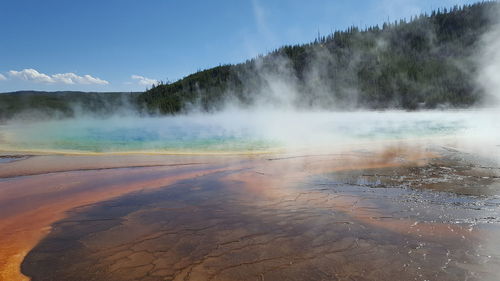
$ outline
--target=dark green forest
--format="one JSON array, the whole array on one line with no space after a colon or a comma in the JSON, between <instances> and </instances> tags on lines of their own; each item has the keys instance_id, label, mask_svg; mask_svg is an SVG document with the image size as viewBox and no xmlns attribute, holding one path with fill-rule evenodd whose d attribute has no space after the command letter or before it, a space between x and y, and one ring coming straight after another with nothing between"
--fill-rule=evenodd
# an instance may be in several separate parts
<instances>
[{"instance_id":1,"label":"dark green forest","mask_svg":"<svg viewBox=\"0 0 500 281\"><path fill-rule=\"evenodd\" d=\"M476 4L437 10L429 14L416 15L410 19L404 19L362 29L355 27L316 38L313 42L301 45L285 46L240 64L222 65L195 73L172 83L161 83L142 93L20 92L0 94L0 119L8 119L28 111L39 115L61 118L75 116L79 110L104 115L125 109L145 114L174 114L195 109L210 112L220 110L228 103L244 107L265 103L279 106L284 104L302 109L348 110L354 108L382 109L396 108L409 110L443 108L464 108L480 103L485 95L476 84L477 70L477 57L480 51L482 35L492 27L494 19L492 11L498 11L500 2L482 2Z\"/></svg>"},{"instance_id":2,"label":"dark green forest","mask_svg":"<svg viewBox=\"0 0 500 281\"><path fill-rule=\"evenodd\" d=\"M480 102L483 94L475 84L476 68L475 60L477 55L481 37L492 25L492 11L498 9L499 2L484 2L476 4L437 10L431 13L363 29L354 27L325 36L319 36L313 43L282 47L268 54L234 65L223 65L195 73L173 83L160 83L138 97L138 101L151 111L164 114L175 113L194 107L209 111L217 110L227 102L248 106L260 100L268 101L267 96L272 96L276 90L275 85L291 85L294 92L292 103L299 108L344 109L359 107L375 109L396 108L412 110L422 108L455 107L464 108ZM283 101L273 100L278 104Z\"/></svg>"},{"instance_id":3,"label":"dark green forest","mask_svg":"<svg viewBox=\"0 0 500 281\"><path fill-rule=\"evenodd\" d=\"M73 117L79 113L78 111L104 116L117 112L121 110L130 109L138 112L137 103L137 98L140 93L122 93L118 92L102 93L66 91L56 92L26 91L13 92L0 94L0 121L13 118L13 117L30 119L51 118L64 118Z\"/></svg>"}]
</instances>

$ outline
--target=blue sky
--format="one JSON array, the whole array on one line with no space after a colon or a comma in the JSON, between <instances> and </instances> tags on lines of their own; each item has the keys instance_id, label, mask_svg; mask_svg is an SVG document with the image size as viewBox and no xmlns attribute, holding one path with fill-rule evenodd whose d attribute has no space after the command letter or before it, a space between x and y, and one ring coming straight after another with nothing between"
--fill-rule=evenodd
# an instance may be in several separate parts
<instances>
[{"instance_id":1,"label":"blue sky","mask_svg":"<svg viewBox=\"0 0 500 281\"><path fill-rule=\"evenodd\" d=\"M198 70L228 63L237 63L286 44L305 43L314 40L318 32L325 35L334 30L342 30L351 25L363 27L382 23L388 19L395 20L439 8L478 2L463 0L310 0L195 0L84 0L0 0L0 92L31 89L38 90L129 91L142 91L155 80L174 81Z\"/></svg>"}]
</instances>

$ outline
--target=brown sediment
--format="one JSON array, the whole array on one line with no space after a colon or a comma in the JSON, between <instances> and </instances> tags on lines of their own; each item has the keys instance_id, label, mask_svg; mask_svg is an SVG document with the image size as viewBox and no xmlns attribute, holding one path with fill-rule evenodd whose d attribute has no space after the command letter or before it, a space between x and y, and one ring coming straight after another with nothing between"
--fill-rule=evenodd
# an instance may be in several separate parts
<instances>
[{"instance_id":1,"label":"brown sediment","mask_svg":"<svg viewBox=\"0 0 500 281\"><path fill-rule=\"evenodd\" d=\"M148 249L128 253L134 255L121 267L111 262L115 270L122 270L121 274L141 274L152 271L151 267L163 268L165 272L155 271L158 276L168 276L176 280L210 280L232 269L267 265L266 274L285 268L292 268L288 257L267 257L252 258L253 251L239 257L233 255L248 246L240 245L246 239L256 240L255 248L268 254L265 248L278 241L290 246L293 262L307 264L322 256L334 259L335 254L357 248L361 242L354 238L342 238L334 250L324 246L315 248L312 254L294 254L300 241L298 234L277 233L253 233L243 227L237 227L239 219L226 212L217 217L217 203L226 203L224 198L199 186L207 181L213 180L238 194L234 199L238 206L250 206L250 214L256 209L252 222L269 220L279 224L279 219L257 211L261 206L268 210L304 208L318 210L332 210L353 220L334 222L348 225L356 221L363 227L367 226L402 235L439 239L448 237L472 239L475 231L466 230L462 226L445 223L419 223L412 219L388 217L380 208L368 200L361 200L358 196L349 194L330 196L318 191L303 191L295 188L298 184L305 183L313 176L344 171L367 170L400 167L423 167L439 156L422 148L401 145L376 150L329 154L306 154L270 157L216 157L176 156L129 159L128 165L149 167L127 168L117 165L118 161L127 159L115 156L110 159L101 157L67 158L60 156L45 159L58 159L57 163L41 168L36 166L44 162L42 157L32 157L22 166L24 174L35 173L40 175L17 178L9 178L0 181L0 278L7 280L28 280L20 271L20 264L30 249L51 231L51 225L67 216L68 212L79 206L90 205L136 191L152 190L171 185L182 180L202 179L176 188L195 194L202 191L201 198L212 196L219 199L213 202L215 209L209 208L206 220L193 218L193 226L183 228L178 225L167 225L173 229L158 229L141 222L140 215L148 216L157 213L174 215L181 211L197 213L198 205L175 205L177 201L167 201L174 206L139 209L131 213L123 223L122 228L114 228L103 234L103 238L81 242L102 250L103 258L119 259L126 255L131 247L118 245L114 251L111 246L121 235L126 237L127 231L144 231L142 239L133 243L134 247L167 235L174 235L180 239L174 246L179 247L179 253L189 253L190 246L184 239L183 232L189 232L193 239L215 234L209 230L223 228L217 235L226 235L210 241L219 243L215 250L208 250L213 244L197 245L203 250L204 256L194 250L194 256L180 255L170 269L153 263ZM216 270L207 274L202 266L212 263L223 263L215 266ZM231 222L228 227L217 223L220 218L225 218ZM40 174L51 169L56 172L66 169L81 170ZM240 261L222 261L226 254ZM371 241L362 246L369 250ZM16 172L18 166L9 170L11 174ZM232 246L230 251L223 251L225 247ZM157 264L166 261L156 259ZM258 200L251 200L255 195ZM192 163L206 163L198 165Z\"/></svg>"},{"instance_id":2,"label":"brown sediment","mask_svg":"<svg viewBox=\"0 0 500 281\"><path fill-rule=\"evenodd\" d=\"M110 169L123 168L133 168L163 166L189 165L192 164L207 164L214 163L222 159L230 161L235 158L231 156L215 156L211 157L195 156L184 156L172 155L168 156L156 155L97 155L93 156L89 155L36 155L17 161L2 165L2 169L0 169L0 178L7 178L23 176L37 175L60 172Z\"/></svg>"},{"instance_id":3,"label":"brown sediment","mask_svg":"<svg viewBox=\"0 0 500 281\"><path fill-rule=\"evenodd\" d=\"M431 159L440 157L436 153L424 150L418 147L403 147L398 145L383 148L379 151L375 150L369 153L363 152L355 152L331 154L319 154L272 158L267 162L262 162L245 171L235 174L228 175L226 178L230 181L242 181L246 183L247 188L258 190L258 192L274 192L281 189L267 188L270 186L283 187L292 185L303 180L307 177L323 174L342 171L363 170L378 168L385 168L403 166L421 166L427 164ZM276 196L283 196L283 194L279 194Z\"/></svg>"},{"instance_id":4,"label":"brown sediment","mask_svg":"<svg viewBox=\"0 0 500 281\"><path fill-rule=\"evenodd\" d=\"M114 156L113 158L103 157L38 156L27 160L2 166L0 176L8 179L0 183L0 204L2 211L0 215L0 276L2 280L28 280L21 274L19 266L27 252L43 237L50 231L50 224L65 217L65 212L75 207L109 199L126 193L143 189L161 187L182 179L186 179L196 176L200 172L193 172L189 169L176 172L169 176L165 176L160 172L153 173L155 169L160 171L166 167L177 168L190 164L185 162L187 157L169 157L169 163L165 164L164 158L158 157L145 157L135 158ZM131 164L138 168L139 164L148 170L138 169L131 170ZM33 176L20 179L12 178L18 176L29 176ZM130 182L122 180L126 176Z\"/></svg>"},{"instance_id":5,"label":"brown sediment","mask_svg":"<svg viewBox=\"0 0 500 281\"><path fill-rule=\"evenodd\" d=\"M50 174L58 173L63 172L73 172L94 171L111 170L122 169L145 168L166 167L170 167L189 166L202 165L206 163L183 163L181 164L162 164L140 165L134 165L114 166L110 167L90 168L71 168L58 171L43 171L26 173L14 174L10 174L4 177L0 177L0 179L5 179L21 177L28 176L32 176Z\"/></svg>"},{"instance_id":6,"label":"brown sediment","mask_svg":"<svg viewBox=\"0 0 500 281\"><path fill-rule=\"evenodd\" d=\"M199 165L195 168L187 168L179 164L169 167L166 163L164 167L150 167L146 169L125 169L104 171L68 172L5 180L0 182L0 280L29 280L20 271L20 264L24 257L33 246L50 231L50 224L64 217L66 212L72 208L105 200L131 192L162 187L183 179L187 179L208 173L214 172L221 168L214 165L206 167Z\"/></svg>"},{"instance_id":7,"label":"brown sediment","mask_svg":"<svg viewBox=\"0 0 500 281\"><path fill-rule=\"evenodd\" d=\"M238 181L244 183L245 187L255 192L264 193L269 197L280 198L282 203L291 202L296 202L298 198L290 198L289 193L286 188L292 186L310 176L320 174L358 170L368 170L399 167L404 166L417 167L427 165L432 158L434 160L439 157L436 153L421 150L421 148L396 146L387 148L372 155L360 154L346 154L302 156L296 157L274 158L270 160L283 160L282 164L272 163L265 163L256 167L257 171L253 170L232 174L226 177L225 181ZM466 235L470 237L474 233L460 225L437 223L417 223L413 220L398 218L388 218L373 206L367 205L356 196L339 196L325 200L322 192L312 191L300 192L298 196L307 197L312 206L316 208L324 208L347 213L351 217L360 222L402 234L432 237L442 237L452 235L459 237ZM263 170L267 172L257 172Z\"/></svg>"}]
</instances>

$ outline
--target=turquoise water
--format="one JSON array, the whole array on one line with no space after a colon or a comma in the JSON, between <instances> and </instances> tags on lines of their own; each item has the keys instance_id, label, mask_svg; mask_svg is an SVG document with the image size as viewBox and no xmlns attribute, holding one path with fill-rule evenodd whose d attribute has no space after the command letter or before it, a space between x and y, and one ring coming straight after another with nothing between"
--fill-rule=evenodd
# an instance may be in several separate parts
<instances>
[{"instance_id":1,"label":"turquoise water","mask_svg":"<svg viewBox=\"0 0 500 281\"><path fill-rule=\"evenodd\" d=\"M39 123L3 126L6 132L2 146L16 150L65 150L87 152L162 151L168 152L213 151L262 151L278 145L274 142L260 138L256 138L244 132L225 132L220 128L209 126L205 127L195 124L185 124L181 125L169 123L167 119L160 124L158 119L145 118L122 124L113 120L75 120L40 122Z\"/></svg>"},{"instance_id":2,"label":"turquoise water","mask_svg":"<svg viewBox=\"0 0 500 281\"><path fill-rule=\"evenodd\" d=\"M34 122L13 121L0 126L0 147L4 150L57 150L87 152L108 152L143 151L172 152L220 152L225 151L252 152L265 151L292 147L333 146L337 144L362 141L449 136L463 134L471 131L471 120L476 120L478 115L466 112L425 112L413 113L397 112L311 113L283 112L227 112L213 115L196 115L172 117L115 117L107 119L82 118Z\"/></svg>"}]
</instances>

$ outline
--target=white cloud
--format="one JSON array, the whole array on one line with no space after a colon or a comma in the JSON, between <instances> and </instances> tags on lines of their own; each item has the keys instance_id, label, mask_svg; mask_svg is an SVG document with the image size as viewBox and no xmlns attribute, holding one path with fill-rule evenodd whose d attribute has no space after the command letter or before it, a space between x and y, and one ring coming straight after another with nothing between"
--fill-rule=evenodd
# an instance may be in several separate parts
<instances>
[{"instance_id":1,"label":"white cloud","mask_svg":"<svg viewBox=\"0 0 500 281\"><path fill-rule=\"evenodd\" d=\"M157 80L153 79L138 75L133 75L130 77L134 80L136 80L139 85L150 86L154 84L158 84L160 82Z\"/></svg>"},{"instance_id":2,"label":"white cloud","mask_svg":"<svg viewBox=\"0 0 500 281\"><path fill-rule=\"evenodd\" d=\"M25 70L17 71L13 70L9 71L9 77L20 79L37 83L48 83L71 84L82 84L87 85L92 84L101 85L105 85L109 84L109 82L96 77L93 77L90 75L79 76L74 73L68 73L48 75L47 74L41 73L34 69L23 69Z\"/></svg>"},{"instance_id":3,"label":"white cloud","mask_svg":"<svg viewBox=\"0 0 500 281\"><path fill-rule=\"evenodd\" d=\"M8 80L7 79L4 75L0 74L0 81L4 80Z\"/></svg>"},{"instance_id":4,"label":"white cloud","mask_svg":"<svg viewBox=\"0 0 500 281\"><path fill-rule=\"evenodd\" d=\"M17 71L13 70L9 71L9 75L14 78L22 79L23 80L36 82L41 83L55 83L54 79L47 75L42 73L40 73L34 69L23 69L25 70Z\"/></svg>"},{"instance_id":5,"label":"white cloud","mask_svg":"<svg viewBox=\"0 0 500 281\"><path fill-rule=\"evenodd\" d=\"M64 74L56 74L52 75L52 78L62 83L67 84L93 84L104 85L109 84L109 82L89 75L79 76L73 73L66 73Z\"/></svg>"}]
</instances>

